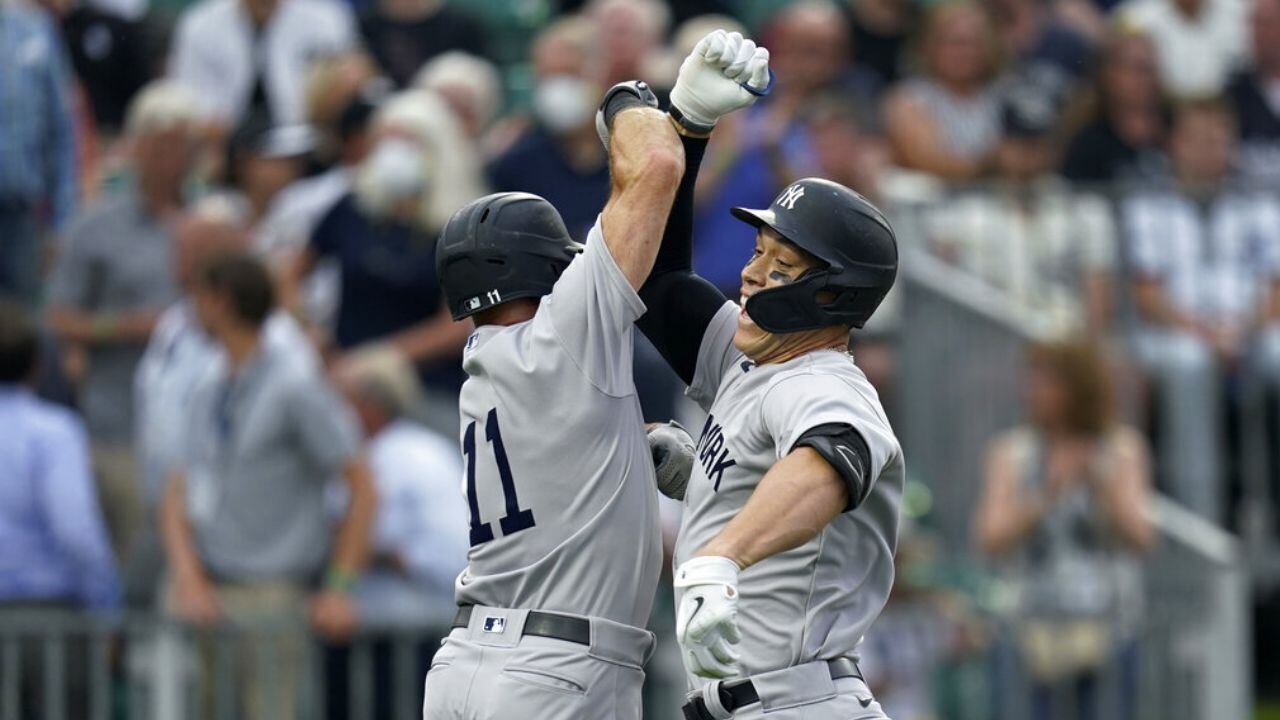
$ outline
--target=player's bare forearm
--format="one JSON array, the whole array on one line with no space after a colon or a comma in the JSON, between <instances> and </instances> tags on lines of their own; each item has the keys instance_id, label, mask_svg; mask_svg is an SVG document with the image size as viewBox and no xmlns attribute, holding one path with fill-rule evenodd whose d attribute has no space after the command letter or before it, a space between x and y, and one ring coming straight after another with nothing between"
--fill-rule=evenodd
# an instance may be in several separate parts
<instances>
[{"instance_id":1,"label":"player's bare forearm","mask_svg":"<svg viewBox=\"0 0 1280 720\"><path fill-rule=\"evenodd\" d=\"M848 506L848 490L838 472L812 448L801 447L777 462L764 476L741 511L720 533L694 555L728 557L744 569L764 559L808 543Z\"/></svg>"},{"instance_id":2,"label":"player's bare forearm","mask_svg":"<svg viewBox=\"0 0 1280 720\"><path fill-rule=\"evenodd\" d=\"M330 563L331 568L352 577L358 574L363 568L367 559L372 525L377 505L377 497L370 468L363 459L349 461L343 472L351 496L346 513L340 526Z\"/></svg>"},{"instance_id":3,"label":"player's bare forearm","mask_svg":"<svg viewBox=\"0 0 1280 720\"><path fill-rule=\"evenodd\" d=\"M652 268L677 189L684 171L684 153L678 136L666 114L650 107L633 107L619 112L612 120L610 147L611 194L601 218L604 239L615 261L633 287L637 289L643 284Z\"/></svg>"}]
</instances>

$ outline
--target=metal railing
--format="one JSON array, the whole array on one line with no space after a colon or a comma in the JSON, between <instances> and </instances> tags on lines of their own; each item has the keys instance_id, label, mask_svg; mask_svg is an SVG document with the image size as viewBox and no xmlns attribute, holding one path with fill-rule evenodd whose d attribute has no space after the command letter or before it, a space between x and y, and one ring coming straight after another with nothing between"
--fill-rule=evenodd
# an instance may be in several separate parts
<instances>
[{"instance_id":1,"label":"metal railing","mask_svg":"<svg viewBox=\"0 0 1280 720\"><path fill-rule=\"evenodd\" d=\"M0 610L0 720L243 720L247 718L283 718L282 708L295 708L288 714L300 718L365 720L416 717L421 714L423 681L434 649L447 628L401 626L367 628L341 647L325 645L301 628L284 624L225 626L210 630L196 630L162 617L138 614L121 620L106 620L71 611L45 610Z\"/></svg>"}]
</instances>

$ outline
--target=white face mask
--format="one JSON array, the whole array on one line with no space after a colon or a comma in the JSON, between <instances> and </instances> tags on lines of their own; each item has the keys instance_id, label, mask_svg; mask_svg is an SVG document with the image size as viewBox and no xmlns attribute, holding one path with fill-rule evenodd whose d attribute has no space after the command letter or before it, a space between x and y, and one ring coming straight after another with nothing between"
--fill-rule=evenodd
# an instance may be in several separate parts
<instances>
[{"instance_id":1,"label":"white face mask","mask_svg":"<svg viewBox=\"0 0 1280 720\"><path fill-rule=\"evenodd\" d=\"M596 108L596 101L594 87L591 83L581 78L565 75L557 75L546 78L537 84L534 95L534 110L537 117L546 128L554 133L563 133L581 126L591 118Z\"/></svg>"},{"instance_id":2,"label":"white face mask","mask_svg":"<svg viewBox=\"0 0 1280 720\"><path fill-rule=\"evenodd\" d=\"M427 189L428 181L422 148L415 143L403 138L389 137L379 141L371 153L359 166L354 184L356 197L361 207L373 217L386 217L405 200L422 196Z\"/></svg>"}]
</instances>

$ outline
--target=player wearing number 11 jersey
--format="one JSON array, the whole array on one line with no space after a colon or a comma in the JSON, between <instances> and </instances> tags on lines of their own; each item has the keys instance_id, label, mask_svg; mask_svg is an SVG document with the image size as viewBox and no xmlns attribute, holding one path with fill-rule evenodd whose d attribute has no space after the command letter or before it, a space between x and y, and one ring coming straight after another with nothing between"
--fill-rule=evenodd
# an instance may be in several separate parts
<instances>
[{"instance_id":1,"label":"player wearing number 11 jersey","mask_svg":"<svg viewBox=\"0 0 1280 720\"><path fill-rule=\"evenodd\" d=\"M460 393L461 439L470 516L469 564L455 586L460 612L427 677L423 716L431 720L524 717L559 720L640 718L643 666L655 643L647 623L662 561L654 467L632 376L632 333L645 308L637 293L651 269L683 169L683 150L674 126L643 83L625 83L606 93L599 121L610 148L611 196L583 247L571 240L557 212L543 198L519 192L483 197L460 210L444 228L437 250L437 268L455 319L473 317L477 326L464 351L463 366L469 376Z\"/></svg>"}]
</instances>

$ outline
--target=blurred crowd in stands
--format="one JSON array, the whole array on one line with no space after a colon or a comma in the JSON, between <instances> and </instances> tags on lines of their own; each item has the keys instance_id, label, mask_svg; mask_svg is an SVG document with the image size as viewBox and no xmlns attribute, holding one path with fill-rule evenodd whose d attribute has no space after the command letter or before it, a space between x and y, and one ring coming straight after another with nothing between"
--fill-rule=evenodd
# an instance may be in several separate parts
<instances>
[{"instance_id":1,"label":"blurred crowd in stands","mask_svg":"<svg viewBox=\"0 0 1280 720\"><path fill-rule=\"evenodd\" d=\"M1034 320L1044 340L1028 350L1027 424L992 440L974 527L975 548L1015 568L1029 600L1019 653L1046 678L1086 678L1098 655L1129 652L1128 634L1141 614L1139 557L1153 542L1146 506L1154 484L1216 525L1240 527L1239 413L1275 420L1280 379L1280 0L235 0L0 0L0 424L0 607L76 606L104 612L157 608L199 625L273 615L305 617L327 638L342 639L363 622L440 622L451 615L453 576L466 563L455 406L469 324L451 322L434 272L434 237L455 208L489 191L522 190L547 197L581 239L608 195L607 157L595 133L594 109L605 87L639 77L664 94L693 43L715 27L748 33L770 49L777 82L768 98L717 127L697 185L696 269L734 298L753 230L729 218L731 205L762 207L792 178L822 174L871 197L902 223L903 263L923 252L977 281ZM866 651L893 718L934 718L917 668L982 641L905 575ZM855 356L893 407L897 317L891 306L855 342ZM649 421L678 415L680 386L651 348L637 339L637 380ZM258 717L288 717L294 710L260 700ZM1068 634L1079 658L1054 656Z\"/></svg>"}]
</instances>

